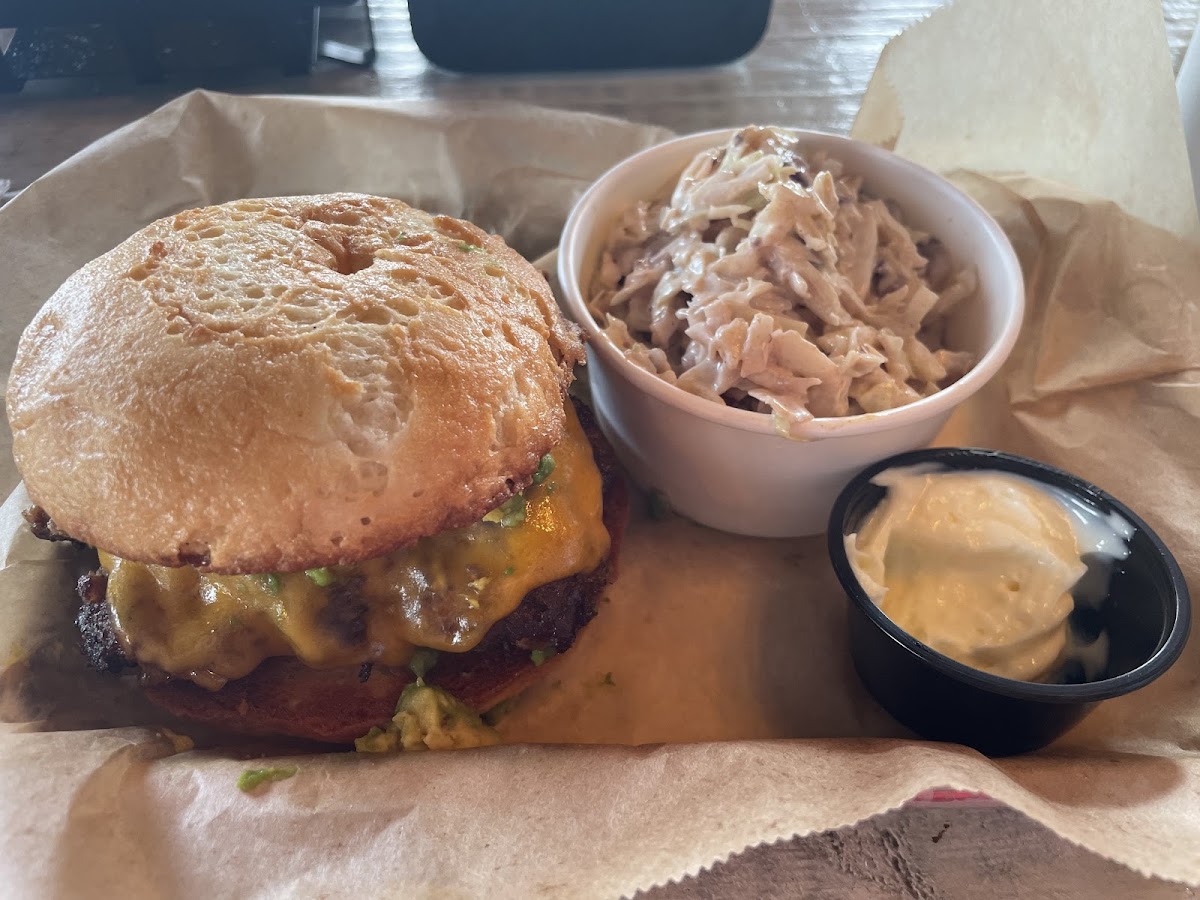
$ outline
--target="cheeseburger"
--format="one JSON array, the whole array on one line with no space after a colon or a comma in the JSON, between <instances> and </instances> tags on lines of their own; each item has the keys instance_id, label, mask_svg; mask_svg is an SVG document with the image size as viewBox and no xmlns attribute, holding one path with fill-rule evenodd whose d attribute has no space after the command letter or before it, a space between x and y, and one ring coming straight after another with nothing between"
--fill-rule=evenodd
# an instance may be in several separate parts
<instances>
[{"instance_id":1,"label":"cheeseburger","mask_svg":"<svg viewBox=\"0 0 1200 900\"><path fill-rule=\"evenodd\" d=\"M154 223L73 275L41 310L21 338L6 397L15 458L35 505L26 515L40 537L72 540L96 549L99 566L80 581L78 623L91 664L108 672L135 671L150 699L178 716L245 733L281 734L343 744L389 722L410 683L429 683L476 712L486 710L531 682L542 659L569 648L613 572L625 507L624 489L611 455L589 415L567 398L574 367L585 359L577 329L562 318L543 276L501 240L466 222L422 212L395 200L345 194L241 201L182 213Z\"/></svg>"}]
</instances>

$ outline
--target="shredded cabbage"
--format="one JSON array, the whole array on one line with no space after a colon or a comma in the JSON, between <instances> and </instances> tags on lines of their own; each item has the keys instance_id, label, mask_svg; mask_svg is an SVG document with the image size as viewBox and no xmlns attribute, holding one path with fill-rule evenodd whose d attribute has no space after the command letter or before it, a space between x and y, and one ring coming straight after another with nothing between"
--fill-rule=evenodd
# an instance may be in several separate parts
<instances>
[{"instance_id":1,"label":"shredded cabbage","mask_svg":"<svg viewBox=\"0 0 1200 900\"><path fill-rule=\"evenodd\" d=\"M789 434L809 419L876 412L912 402L950 385L975 365L974 355L944 347L945 322L955 306L976 293L974 270L955 267L939 241L905 226L890 203L863 193L859 177L844 174L837 159L801 156L796 135L783 129L752 127L737 132L725 146L701 153L686 167L669 198L640 203L626 212L607 244L591 291L590 310L630 361L671 383L707 399L773 415L778 431Z\"/></svg>"}]
</instances>

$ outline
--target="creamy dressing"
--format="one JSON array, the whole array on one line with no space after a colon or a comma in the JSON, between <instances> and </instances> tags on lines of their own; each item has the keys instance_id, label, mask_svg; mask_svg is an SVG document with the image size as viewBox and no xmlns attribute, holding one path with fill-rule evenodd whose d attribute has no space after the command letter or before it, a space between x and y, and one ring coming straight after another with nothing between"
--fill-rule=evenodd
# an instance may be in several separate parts
<instances>
[{"instance_id":1,"label":"creamy dressing","mask_svg":"<svg viewBox=\"0 0 1200 900\"><path fill-rule=\"evenodd\" d=\"M1105 515L1063 490L1003 472L934 471L927 465L885 471L872 480L889 491L858 533L845 537L847 555L863 589L897 625L933 649L974 668L1019 680L1041 680L1053 674L1070 658L1080 663L1088 679L1098 677L1107 659L1107 634L1086 642L1070 628L1069 618L1077 605L1096 606L1106 597L1112 561L1126 558L1133 526L1115 514Z\"/></svg>"}]
</instances>

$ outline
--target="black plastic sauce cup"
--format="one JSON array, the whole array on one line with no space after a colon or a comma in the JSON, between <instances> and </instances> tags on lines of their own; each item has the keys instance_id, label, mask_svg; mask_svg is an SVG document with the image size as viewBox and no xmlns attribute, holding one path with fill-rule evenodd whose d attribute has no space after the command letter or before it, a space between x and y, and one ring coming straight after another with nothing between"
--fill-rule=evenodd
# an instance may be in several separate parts
<instances>
[{"instance_id":1,"label":"black plastic sauce cup","mask_svg":"<svg viewBox=\"0 0 1200 900\"><path fill-rule=\"evenodd\" d=\"M1020 754L1045 746L1081 720L1100 701L1131 693L1158 678L1177 660L1188 638L1191 614L1189 593L1179 566L1160 538L1128 507L1096 487L1061 470L1030 459L986 449L936 448L895 455L864 470L845 487L832 508L827 543L835 571L850 600L850 643L854 665L866 687L893 717L927 739L965 744L993 756ZM1012 473L1068 492L1102 514L1116 513L1134 528L1127 559L1113 561L1107 596L1097 609L1077 609L1072 622L1094 633L1102 629L1108 633L1109 657L1098 679L1083 683L1060 683L1072 675L1063 671L1046 683L1025 682L996 676L958 663L923 644L894 624L867 595L855 576L845 550L845 535L856 533L887 492L871 480L886 469L933 463L948 471L974 470Z\"/></svg>"}]
</instances>

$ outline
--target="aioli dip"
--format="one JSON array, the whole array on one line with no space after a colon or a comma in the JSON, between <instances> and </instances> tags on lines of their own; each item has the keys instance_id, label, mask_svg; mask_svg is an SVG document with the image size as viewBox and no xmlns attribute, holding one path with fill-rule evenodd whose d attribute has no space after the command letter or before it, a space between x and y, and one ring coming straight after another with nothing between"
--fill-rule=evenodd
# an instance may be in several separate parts
<instances>
[{"instance_id":1,"label":"aioli dip","mask_svg":"<svg viewBox=\"0 0 1200 900\"><path fill-rule=\"evenodd\" d=\"M993 471L936 471L926 465L886 471L872 480L889 491L857 534L846 535L845 546L852 568L865 591L898 626L929 647L968 666L1004 677L1029 681L1040 680L1051 674L1065 657L1070 641L1068 618L1076 606L1072 593L1088 570L1084 555L1123 558L1129 553L1124 540L1131 532L1127 523L1100 514L1046 486L1019 476Z\"/></svg>"}]
</instances>

